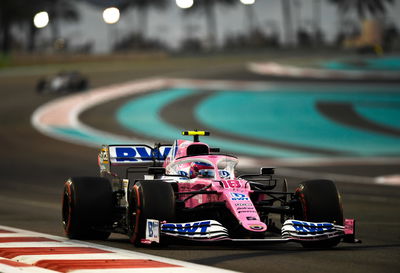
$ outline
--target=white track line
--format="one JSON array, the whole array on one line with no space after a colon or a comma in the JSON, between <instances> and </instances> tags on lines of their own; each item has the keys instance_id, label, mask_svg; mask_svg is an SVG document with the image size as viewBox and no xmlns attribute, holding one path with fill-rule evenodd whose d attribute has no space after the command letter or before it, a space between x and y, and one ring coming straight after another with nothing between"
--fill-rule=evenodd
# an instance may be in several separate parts
<instances>
[{"instance_id":1,"label":"white track line","mask_svg":"<svg viewBox=\"0 0 400 273\"><path fill-rule=\"evenodd\" d=\"M251 71L258 74L269 75L284 76L288 77L301 78L308 77L306 78L325 79L334 79L357 80L400 80L400 73L391 71L345 71L311 68L299 67L288 65L284 65L272 62L262 63L258 63L252 62L247 65L247 68Z\"/></svg>"}]
</instances>

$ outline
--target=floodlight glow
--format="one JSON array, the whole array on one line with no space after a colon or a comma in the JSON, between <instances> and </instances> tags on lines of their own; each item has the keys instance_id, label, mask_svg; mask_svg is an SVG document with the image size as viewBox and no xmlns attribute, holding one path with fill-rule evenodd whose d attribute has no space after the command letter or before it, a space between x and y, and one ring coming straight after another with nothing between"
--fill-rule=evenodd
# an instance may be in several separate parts
<instances>
[{"instance_id":1,"label":"floodlight glow","mask_svg":"<svg viewBox=\"0 0 400 273\"><path fill-rule=\"evenodd\" d=\"M192 7L194 3L194 1L192 0L176 0L176 4L179 8L183 9L187 9Z\"/></svg>"},{"instance_id":2,"label":"floodlight glow","mask_svg":"<svg viewBox=\"0 0 400 273\"><path fill-rule=\"evenodd\" d=\"M255 0L240 0L242 4L247 5L251 5L255 3Z\"/></svg>"},{"instance_id":3,"label":"floodlight glow","mask_svg":"<svg viewBox=\"0 0 400 273\"><path fill-rule=\"evenodd\" d=\"M49 16L47 12L46 11L42 11L42 12L37 13L34 17L33 21L36 28L43 28L47 26L49 22Z\"/></svg>"},{"instance_id":4,"label":"floodlight glow","mask_svg":"<svg viewBox=\"0 0 400 273\"><path fill-rule=\"evenodd\" d=\"M103 19L105 23L110 24L114 24L118 22L120 18L120 12L118 8L114 7L112 7L105 9L103 12Z\"/></svg>"}]
</instances>

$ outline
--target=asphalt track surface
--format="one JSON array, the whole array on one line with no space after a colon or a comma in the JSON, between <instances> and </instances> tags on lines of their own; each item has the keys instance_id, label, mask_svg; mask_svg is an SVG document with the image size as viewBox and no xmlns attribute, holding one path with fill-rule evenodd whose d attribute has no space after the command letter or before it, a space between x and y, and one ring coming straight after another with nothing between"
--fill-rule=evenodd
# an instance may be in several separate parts
<instances>
[{"instance_id":1,"label":"asphalt track surface","mask_svg":"<svg viewBox=\"0 0 400 273\"><path fill-rule=\"evenodd\" d=\"M36 131L30 124L30 118L33 111L42 104L57 97L53 95L37 96L33 90L38 79L38 75L4 75L0 77L0 93L2 98L0 102L0 139L2 155L0 160L0 224L57 235L63 235L60 213L62 187L66 178L70 176L97 175L96 149L59 141L45 136ZM358 236L364 243L354 245L342 244L332 250L305 250L296 244L257 246L172 245L167 248L144 249L135 249L124 236L114 235L106 242L95 242L111 246L223 268L245 272L397 272L400 267L400 187L361 183L352 183L338 180L337 185L342 196L345 215L358 220ZM142 71L104 71L89 73L93 87L151 76L194 77L209 79L224 79L265 80L267 78L246 73L243 66L239 64L215 67L210 63L210 67L202 66L190 69L179 67L174 69L164 68ZM378 162L325 165L316 167L305 167L293 166L293 169L304 170L313 173L325 172L366 177L373 177L395 173L399 173L399 162L394 160L392 164ZM123 101L117 100L90 110L82 115L82 120L93 126L124 134L133 134L114 121L113 111L122 105ZM288 178L291 190L304 178L294 173ZM183 124L187 122L179 116L174 117L173 111L165 109L168 113L167 118Z\"/></svg>"}]
</instances>

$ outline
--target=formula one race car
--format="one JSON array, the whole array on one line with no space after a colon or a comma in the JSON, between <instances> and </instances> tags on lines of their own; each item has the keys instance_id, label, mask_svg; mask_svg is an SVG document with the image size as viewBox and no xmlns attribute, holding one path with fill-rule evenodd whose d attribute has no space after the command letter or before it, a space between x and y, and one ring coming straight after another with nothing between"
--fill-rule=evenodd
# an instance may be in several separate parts
<instances>
[{"instance_id":1,"label":"formula one race car","mask_svg":"<svg viewBox=\"0 0 400 273\"><path fill-rule=\"evenodd\" d=\"M101 177L74 177L67 180L64 187L62 215L65 232L69 238L84 239L107 239L111 232L127 234L134 245L139 246L144 244L161 243L180 238L194 241L274 242L300 242L304 247L334 247L340 242L358 242L355 238L355 221L351 219L344 219L340 197L334 183L328 180L313 180L302 182L294 192L287 192L287 180L274 177L274 168L261 168L260 174L235 175L235 167L238 162L237 157L219 153L219 148L211 148L205 143L199 141L199 136L210 135L203 131L187 131L182 134L194 137L193 141L177 140L172 146L159 144L152 148L146 145L104 145L98 156ZM279 183L282 190L276 190Z\"/></svg>"},{"instance_id":2,"label":"formula one race car","mask_svg":"<svg viewBox=\"0 0 400 273\"><path fill-rule=\"evenodd\" d=\"M85 91L88 87L88 79L81 74L80 72L76 71L61 71L57 75L50 77L40 79L36 87L37 93L63 93Z\"/></svg>"}]
</instances>

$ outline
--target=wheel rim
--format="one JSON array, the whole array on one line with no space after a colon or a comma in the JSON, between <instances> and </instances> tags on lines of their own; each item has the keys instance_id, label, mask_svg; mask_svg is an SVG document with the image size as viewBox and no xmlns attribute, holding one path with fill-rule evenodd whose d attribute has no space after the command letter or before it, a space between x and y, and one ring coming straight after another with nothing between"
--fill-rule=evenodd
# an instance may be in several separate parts
<instances>
[{"instance_id":1,"label":"wheel rim","mask_svg":"<svg viewBox=\"0 0 400 273\"><path fill-rule=\"evenodd\" d=\"M132 210L131 208L129 212L130 226L131 232L130 241L135 244L137 243L137 238L139 231L138 229L141 211L140 208L140 196L139 189L137 185L136 184L133 188L132 205Z\"/></svg>"},{"instance_id":2,"label":"wheel rim","mask_svg":"<svg viewBox=\"0 0 400 273\"><path fill-rule=\"evenodd\" d=\"M71 212L71 208L69 200L69 198L68 194L64 193L63 198L62 215L62 219L65 230L69 225Z\"/></svg>"}]
</instances>

